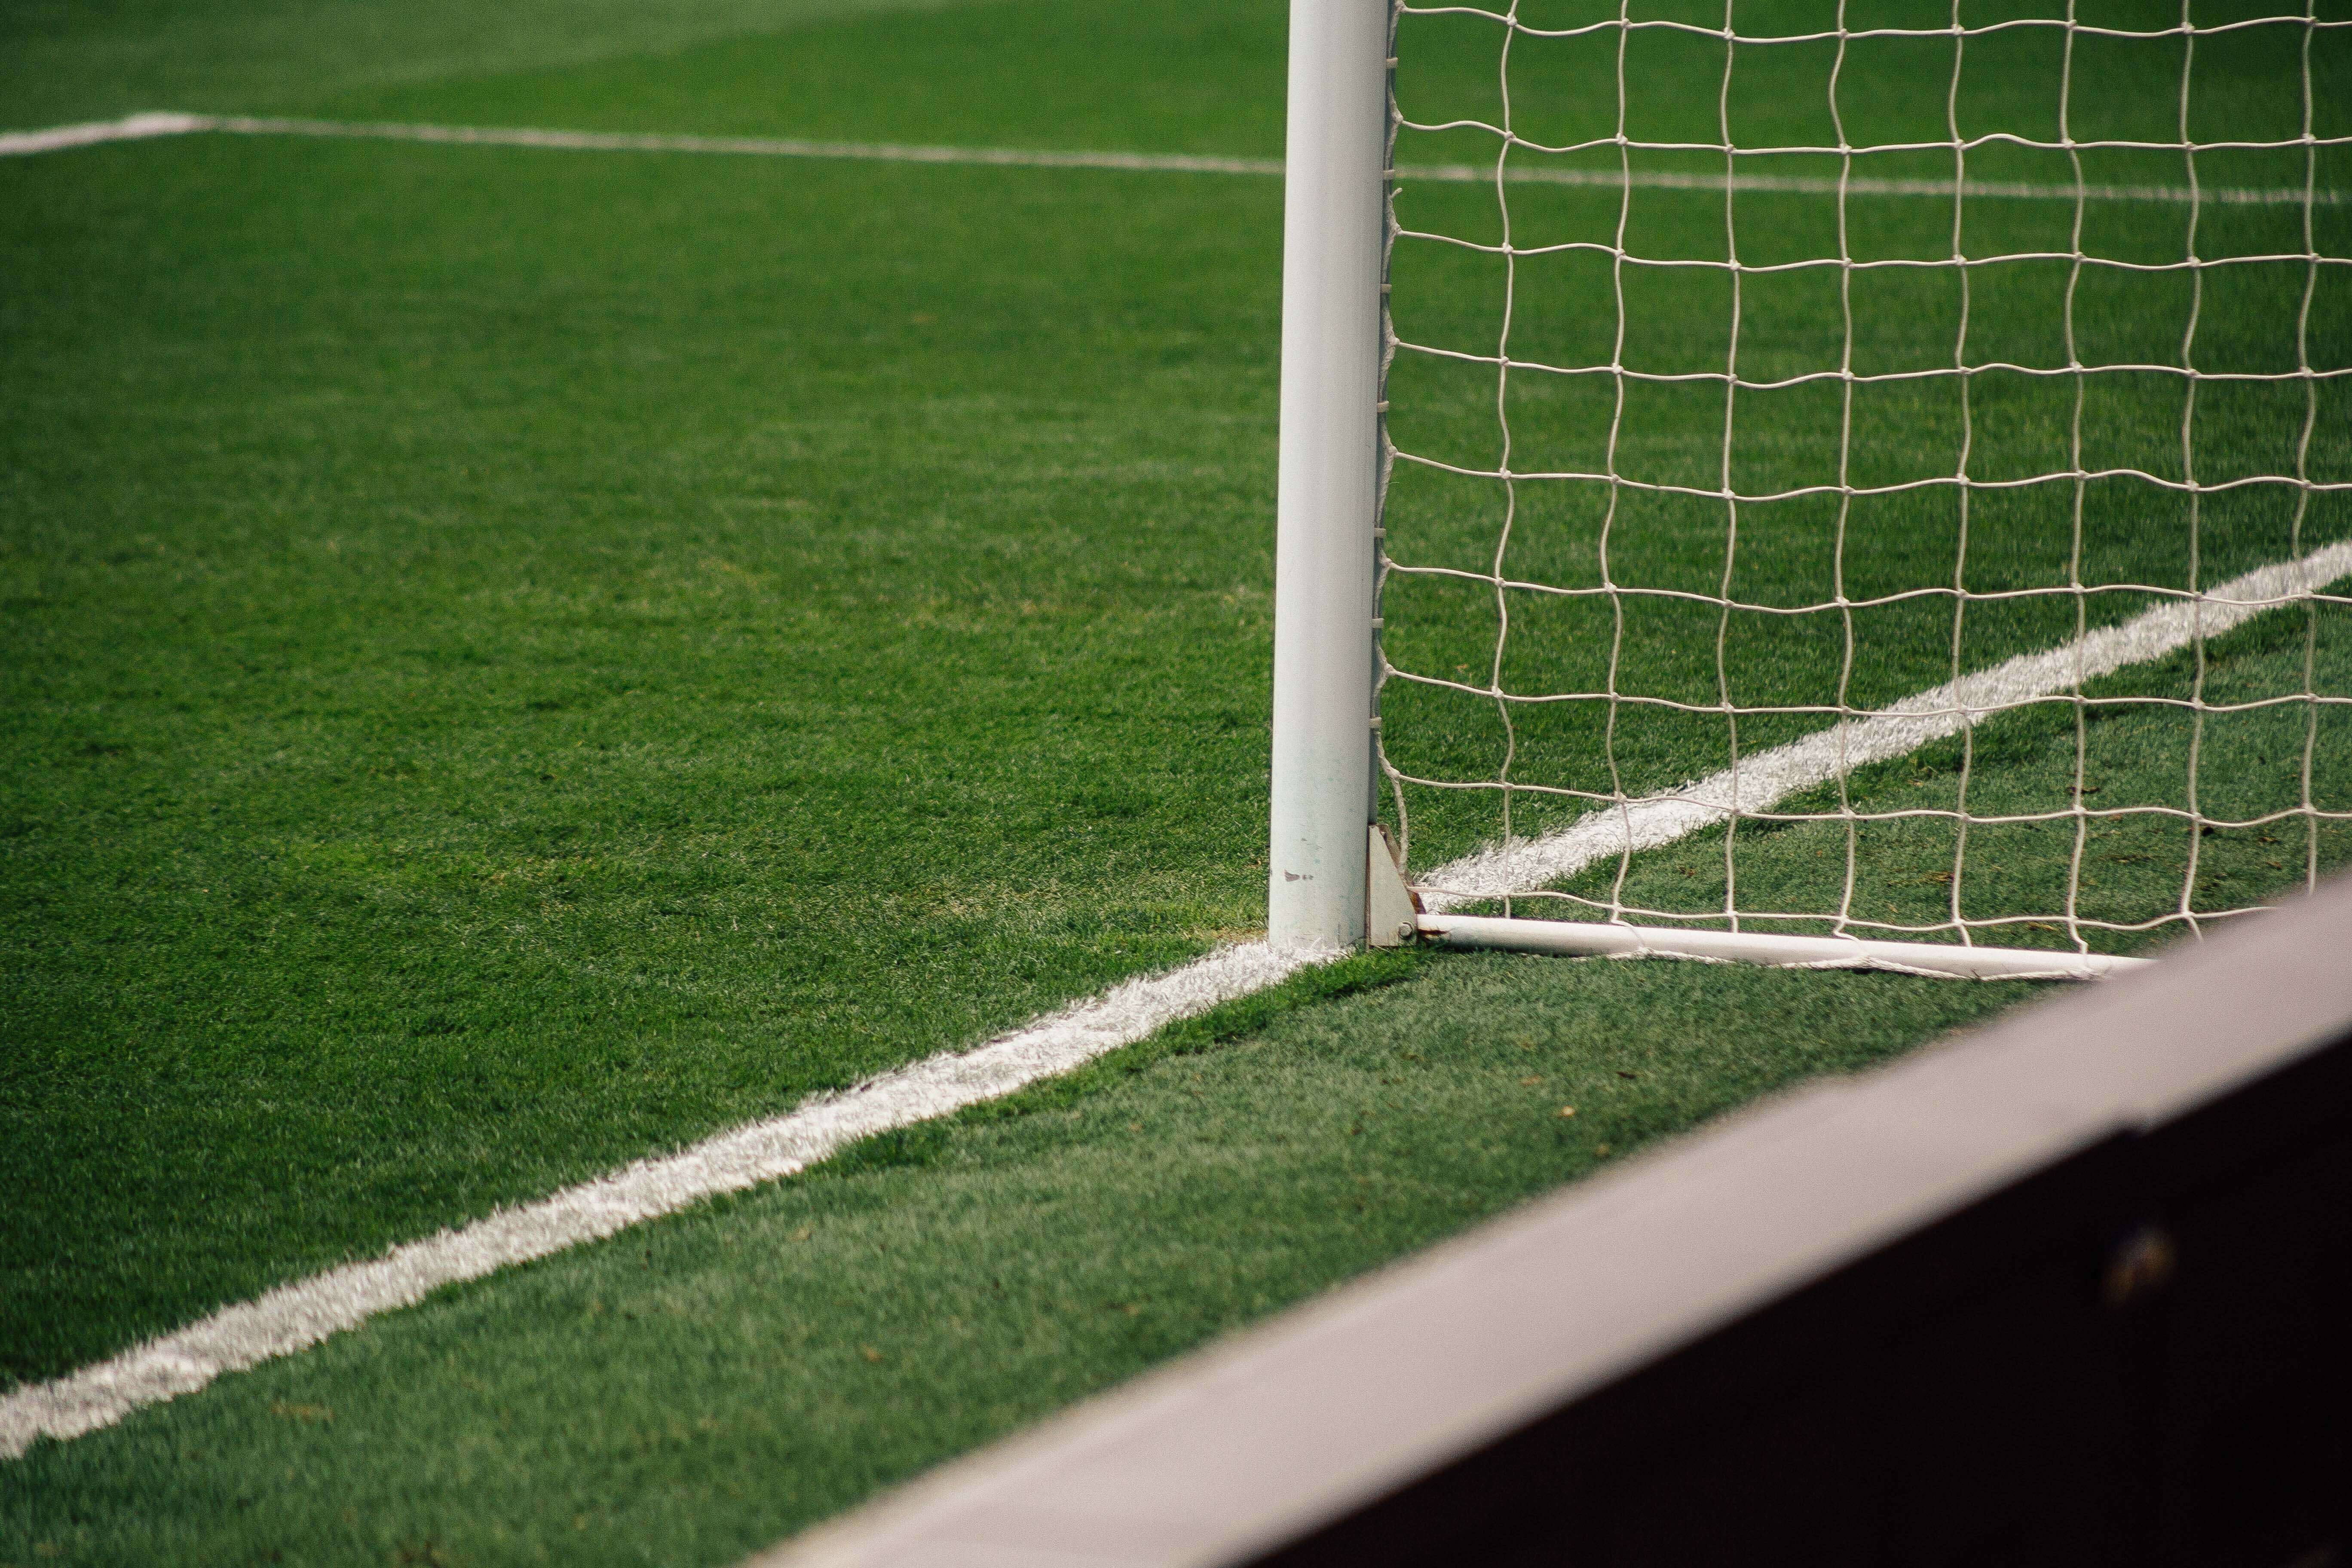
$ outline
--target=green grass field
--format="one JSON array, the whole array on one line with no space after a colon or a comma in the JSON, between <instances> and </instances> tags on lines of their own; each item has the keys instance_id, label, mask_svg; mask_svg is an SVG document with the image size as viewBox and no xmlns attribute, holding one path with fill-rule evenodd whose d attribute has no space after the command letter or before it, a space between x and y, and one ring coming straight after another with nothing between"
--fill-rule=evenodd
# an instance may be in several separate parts
<instances>
[{"instance_id":1,"label":"green grass field","mask_svg":"<svg viewBox=\"0 0 2352 1568\"><path fill-rule=\"evenodd\" d=\"M2032 994L2030 987L1835 975L1483 956L1370 958L1231 1008L1008 1102L884 1138L802 1178L478 1284L89 1437L34 1449L0 1507L0 1560L32 1563L43 1543L64 1561L436 1563L726 1563L949 1456L1801 1076L1858 1068Z\"/></svg>"},{"instance_id":2,"label":"green grass field","mask_svg":"<svg viewBox=\"0 0 2352 1568\"><path fill-rule=\"evenodd\" d=\"M1262 927L1280 197L1266 178L591 153L201 136L0 161L0 1390L58 1374L263 1289L993 1033ZM874 1142L803 1177L471 1286L98 1434L0 1465L0 1561L724 1562L991 1436L1786 1082L1876 1062L2034 993L1917 980L1419 954L1351 961L997 1106ZM625 6L563 0L472 12L257 0L243 5L7 8L0 80L17 125L163 109L1008 146L1279 154L1283 35L1279 4ZM2261 620L2211 649L2207 697L2352 688L2352 637L2334 616ZM1433 342L1492 345L1495 276L1483 258L1399 253L1399 328ZM1574 258L1525 264L1515 353L1573 363L1614 326L1605 286ZM2206 503L2204 580L2352 535L2352 509L2323 496L2296 525L2269 500ZM2044 713L1975 737L1974 808L2064 795L2074 723ZM1398 480L1391 548L1486 569L1492 487ZM1399 362L1397 439L1475 459L1494 436L1493 389ZM1723 516L1662 505L1612 546L1619 580L1716 585ZM1891 612L1868 631L1854 700L1881 702L1949 677L1948 605ZM1437 588L1391 600L1391 657L1441 673L1493 657L1488 612ZM2175 581L2183 519L2117 496L2094 503L2091 561L2116 580ZM1805 282L1751 297L1750 374L1835 353L1836 300ZM2274 798L2302 718L2216 723L2208 806ZM1818 594L1825 564L1819 510L1743 536L1741 593L1777 605ZM1582 500L1524 486L1514 574L1584 582L1597 541ZM2107 798L2178 795L2181 739L2158 718L2094 726ZM1843 836L1811 826L1741 837L1742 888L1796 900L1834 879ZM2205 846L2214 900L2237 904L2295 883L2311 849L2295 825ZM2050 581L2052 520L2041 500L1976 518L1972 587ZM1491 763L1490 714L1391 690L1391 742L1473 773ZM1720 363L1723 302L1705 282L1644 295L1648 365ZM1864 348L1887 363L1951 352L1952 300L1916 277L1873 301ZM2201 363L2279 364L2279 289L2211 285ZM1402 90L1477 110L1493 73L1492 37L1433 20ZM1926 500L1872 516L1855 571L1949 570L1954 521ZM1948 468L1954 414L1931 390L1870 413L1869 461ZM1638 457L1651 475L1705 472L1723 416L1714 392L1652 408ZM2212 390L2201 465L2278 466L2277 401ZM1713 691L1715 633L1659 614L1629 669L1660 692ZM1514 680L1581 681L1595 645L1584 607L1524 617ZM1941 907L1950 845L1927 829L1875 844L1886 910ZM1697 840L1637 861L1628 897L1719 908L1722 849ZM1765 478L1819 471L1822 405L1773 403L1740 437ZM1979 389L1979 462L2047 458L2047 395ZM1621 731L1620 765L1653 788L1718 766L1719 729ZM2179 887L2179 844L2131 827L2095 849L2121 909ZM1526 452L1590 441L1593 388L1528 377L1514 425ZM1643 192L1641 243L1669 254L1719 254L1721 195ZM2053 353L2047 284L1971 301L1984 356ZM2179 332L2171 279L2085 310L2106 354ZM1816 700L1823 645L1758 633L1751 701ZM2051 849L2022 832L1971 850L1993 901L2047 898ZM1950 805L1958 745L1868 773L1857 801ZM2072 633L2071 612L1971 615L1971 667ZM1586 716L1563 714L1521 744L1583 788L1602 753ZM1416 866L1469 848L1496 826L1483 804L1416 812ZM2172 383L2119 394L2095 429L2144 446L2179 416ZM1581 135L1591 60L1563 57L1517 96ZM1615 220L1604 193L1520 190L1522 220L1563 236ZM1742 236L1816 253L1823 203L1758 197ZM1481 234L1492 192L1409 184L1406 221ZM2214 115L2276 98L2276 59L2216 49ZM1949 249L1948 207L1880 201L1870 244ZM2115 206L2101 243L2178 255L2179 210ZM2352 289L2331 273L2309 329L2315 363L2352 358ZM1754 135L1807 134L1814 100L1786 84L1741 101ZM1989 244L2038 243L2066 204L1985 205ZM2352 801L2352 744L2326 725L2314 782L2324 805ZM2281 210L2209 214L2214 247L2276 245ZM1886 124L1943 89L1917 61L1881 73ZM2336 382L2312 477L2352 474ZM2037 67L2010 60L1981 113L2026 112ZM1709 80L1703 50L1651 63L1660 85ZM2341 115L2347 59L2331 34L2316 78ZM2185 690L2187 658L2132 677L2135 691ZM2343 206L2323 208L2320 250L2352 251ZM1451 132L1401 157L1470 157Z\"/></svg>"}]
</instances>

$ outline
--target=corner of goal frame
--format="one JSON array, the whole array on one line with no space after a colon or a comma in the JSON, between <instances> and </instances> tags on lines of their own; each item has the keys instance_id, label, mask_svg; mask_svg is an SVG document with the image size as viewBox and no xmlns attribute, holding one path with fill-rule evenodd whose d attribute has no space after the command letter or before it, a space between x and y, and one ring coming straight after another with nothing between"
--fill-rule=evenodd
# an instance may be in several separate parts
<instances>
[{"instance_id":1,"label":"corner of goal frame","mask_svg":"<svg viewBox=\"0 0 2352 1568\"><path fill-rule=\"evenodd\" d=\"M1385 826L1375 823L1369 827L1366 896L1367 945L1375 949L1401 947L1413 939L1417 931L1417 903L1405 879Z\"/></svg>"}]
</instances>

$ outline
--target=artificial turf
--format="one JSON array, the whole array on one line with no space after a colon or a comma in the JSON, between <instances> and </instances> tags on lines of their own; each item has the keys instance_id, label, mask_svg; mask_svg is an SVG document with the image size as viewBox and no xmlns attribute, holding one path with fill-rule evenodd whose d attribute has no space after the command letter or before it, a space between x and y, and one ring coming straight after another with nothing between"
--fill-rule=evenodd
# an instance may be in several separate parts
<instances>
[{"instance_id":1,"label":"artificial turf","mask_svg":"<svg viewBox=\"0 0 2352 1568\"><path fill-rule=\"evenodd\" d=\"M1255 997L1003 1103L877 1139L811 1173L475 1284L87 1437L33 1448L0 1504L0 1561L720 1564L1176 1353L1806 1075L1858 1069L2032 994L2031 986L1648 963L1412 954L1368 957Z\"/></svg>"},{"instance_id":2,"label":"artificial turf","mask_svg":"<svg viewBox=\"0 0 2352 1568\"><path fill-rule=\"evenodd\" d=\"M1270 180L189 138L0 163L0 1384L56 1373L228 1300L1000 1028L1260 923L1279 190ZM898 1137L813 1178L467 1291L26 1464L7 1530L94 1555L580 1551L723 1556L991 1432L1586 1168L1559 1126L1478 1159L1504 1102L1457 1089L1520 1026L1583 1073L1613 1037L1689 1058L1625 1137L1674 1129L1797 1073L1880 1059L2011 994L1898 981L1444 959L1402 984L1188 1060L1247 1079L1221 1114L1264 1254L1183 1295L1195 1244L1159 1193L1213 1190L1226 1166L1088 1105ZM1280 7L1256 0L1173 9L1024 1L711 40L702 20L539 5L457 69L415 36L371 62L331 26L263 85L241 39L280 37L273 9L55 16L47 120L157 108L1269 154L1279 150ZM903 1323L975 1281L989 1247L1013 1249L1032 1279L973 1349L949 1336L887 1374L824 1316L856 1305ZM1355 1222L1348 1163L1368 1067L1317 1080L1322 1055L1415 1051L1431 1111ZM2072 723L1987 730L1973 763L1981 799L2041 799L2071 779ZM1400 323L1468 343L1491 325L1489 279L1471 262L1400 275ZM1491 499L1400 486L1393 548L1476 555ZM1706 584L1721 513L1628 530L1617 570ZM1949 623L1890 622L1864 679L1880 700L1948 676ZM2303 645L2282 621L2216 647L2217 691L2273 691L2300 678ZM1843 851L1805 829L1752 836L1743 878L1818 889ZM2173 742L2116 724L2098 742L2105 787L2177 793ZM1875 353L1949 351L1949 300L1915 289L1867 318ZM1528 318L1566 353L1607 303L1569 268L1529 281ZM2095 539L2113 571L2176 570L2177 519L2116 511ZM1819 592L1819 527L1748 542L1758 596ZM1398 597L1391 652L1443 671L1492 641ZM1441 413L1442 380L1397 386L1399 439L1486 440L1493 405ZM681 1335L662 1350L588 1336L617 1268ZM1697 255L1722 242L1721 198L1641 197L1649 239ZM861 1215L773 1313L749 1302L817 1254L787 1244L813 1192ZM2304 843L2212 846L2231 902L2295 880ZM1885 461L1946 462L1950 411L1885 408L1870 434ZM2273 512L2213 507L2213 565L2276 559L2290 535ZM1075 1268L1182 1307L1071 1320L1048 1291ZM1664 784L1718 764L1707 735L1624 737L1633 775ZM2276 358L2272 295L2215 295L2210 342ZM1787 468L1821 461L1819 408L1796 398L1745 447ZM1644 460L1702 468L1721 409L1663 408ZM1582 571L1590 519L1528 503L1530 566ZM411 1456L362 1464L351 1386L400 1404ZM1721 317L1657 294L1658 354L1708 359ZM1936 902L1948 846L1894 843L1888 897ZM1822 302L1793 294L1753 328L1762 353L1819 344ZM1978 331L2048 348L2045 295L1976 302ZM2217 399L2218 460L2276 462L2263 414ZM1858 782L1869 799L1948 800L1942 752ZM1658 623L1643 673L1706 689L1713 654ZM1718 899L1719 849L1642 865L1664 898ZM1527 617L1528 679L1573 675L1592 640ZM2021 511L1981 581L2047 580L2051 551ZM2159 888L2179 847L2100 844L2095 875ZM1758 693L1819 689L1822 649L1766 646ZM2049 626L1992 613L1970 624L1970 665L2036 644ZM1483 766L1491 742L1475 712L1421 728L1441 762ZM2216 740L2217 773L2281 763L2280 740L2252 722ZM1430 45L1438 88L1465 91L1492 59L1478 37ZM1573 440L1579 397L1534 387L1525 434ZM2048 451L2047 411L2028 398L1982 450ZM1102 1172L1103 1202L1034 1233L1038 1198ZM1886 243L1929 244L1948 209L1871 207ZM1479 223L1475 189L1408 186L1406 211ZM1950 560L1949 520L1921 512L1873 535ZM1423 823L1419 864L1492 830L1469 812ZM2170 244L2178 212L2116 208L2118 243ZM500 1516L478 1489L506 1458L544 1470ZM1757 230L1817 241L1818 207L1760 205ZM468 1340L523 1346L496 1376L445 1364ZM1566 191L1525 210L1590 224L1614 204ZM2342 362L2345 300L2320 302L2315 360ZM1589 770L1591 735L1565 721L1543 746ZM2316 640L2323 679L2345 688L2341 628ZM1097 1125L1106 1139L1058 1166L1053 1138ZM2153 429L2155 395L2111 412L2116 432ZM2214 236L2261 234L2276 215L2231 213ZM563 1501L640 1489L639 1513ZM541 1447L499 1446L529 1405ZM2347 531L2318 507L2305 548ZM1405 1157L1439 1159L1417 1197ZM2134 327L2120 296L2092 324Z\"/></svg>"}]
</instances>

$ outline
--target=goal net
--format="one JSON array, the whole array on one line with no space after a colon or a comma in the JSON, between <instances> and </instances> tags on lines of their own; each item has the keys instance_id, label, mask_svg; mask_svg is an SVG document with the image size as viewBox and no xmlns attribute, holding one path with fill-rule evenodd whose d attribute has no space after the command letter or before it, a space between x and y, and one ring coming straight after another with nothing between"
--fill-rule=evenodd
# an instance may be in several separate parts
<instances>
[{"instance_id":1,"label":"goal net","mask_svg":"<svg viewBox=\"0 0 2352 1568\"><path fill-rule=\"evenodd\" d=\"M1627 929L2007 949L2099 955L2250 911L2352 857L2352 38L2346 16L2123 0L1522 0L1514 5L1399 5L1391 17L1374 605L1372 781L1432 934L1475 931L1452 914L1540 918ZM1808 962L1802 942L1755 955Z\"/></svg>"}]
</instances>

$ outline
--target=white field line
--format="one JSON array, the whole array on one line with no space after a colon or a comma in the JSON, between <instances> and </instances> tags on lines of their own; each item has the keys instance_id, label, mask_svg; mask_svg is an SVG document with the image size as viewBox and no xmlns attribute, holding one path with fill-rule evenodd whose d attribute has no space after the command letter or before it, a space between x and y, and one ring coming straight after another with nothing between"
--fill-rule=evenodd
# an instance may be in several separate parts
<instances>
[{"instance_id":1,"label":"white field line","mask_svg":"<svg viewBox=\"0 0 2352 1568\"><path fill-rule=\"evenodd\" d=\"M1197 155L874 143L757 137L731 137L300 120L215 117L197 128L236 134L346 138L572 151L717 154L938 164L1265 175L1279 175L1284 168L1278 160Z\"/></svg>"},{"instance_id":2,"label":"white field line","mask_svg":"<svg viewBox=\"0 0 2352 1568\"><path fill-rule=\"evenodd\" d=\"M2352 540L2293 561L2258 568L2190 598L2172 598L2126 622L2092 631L2077 641L2008 661L1746 759L1738 765L1655 798L1595 809L1551 836L1489 847L1427 874L1421 890L1431 913L1547 886L1626 851L1653 848L1722 823L1731 812L1766 812L1791 795L1830 782L1848 769L1902 756L2014 704L2065 693L2076 679L2089 680L2179 651L2199 636L2218 637L2266 609L2311 593L2352 572Z\"/></svg>"},{"instance_id":3,"label":"white field line","mask_svg":"<svg viewBox=\"0 0 2352 1568\"><path fill-rule=\"evenodd\" d=\"M19 1457L37 1436L65 1439L113 1424L136 1409L200 1389L220 1375L299 1351L378 1314L418 1302L434 1289L605 1237L713 1196L798 1173L854 1141L999 1097L1337 956L1336 952L1275 952L1263 942L1227 947L1164 974L1139 978L964 1054L941 1054L665 1158L647 1160L551 1196L270 1291L91 1367L0 1397L0 1458ZM2079 666L2084 679L2179 649L2200 618L2206 636L2219 635L2267 608L2352 573L2352 541L2233 579L2197 601L2179 600L2053 651L2028 656L1750 759L1740 771L1736 799L1751 811L1829 777L1843 757L1847 765L1889 757L1951 732L2006 702L2066 689ZM1593 813L1553 837L1484 850L1430 873L1433 910L1555 880L1620 849L1630 819L1636 848L1658 846L1717 823L1735 797L1728 773L1690 786L1677 798Z\"/></svg>"},{"instance_id":4,"label":"white field line","mask_svg":"<svg viewBox=\"0 0 2352 1568\"><path fill-rule=\"evenodd\" d=\"M26 132L0 132L0 156L20 156L67 150L109 142L184 134L209 129L209 121L203 116L149 111L114 121L81 123Z\"/></svg>"},{"instance_id":5,"label":"white field line","mask_svg":"<svg viewBox=\"0 0 2352 1568\"><path fill-rule=\"evenodd\" d=\"M1335 951L1275 952L1261 942L1223 948L1170 973L1137 979L966 1053L936 1055L838 1095L821 1097L786 1115L727 1132L668 1157L646 1160L555 1194L267 1292L99 1364L0 1397L0 1458L17 1458L39 1435L65 1439L112 1424L137 1408L198 1390L220 1375L302 1350L374 1315L416 1303L436 1289L604 1237L709 1198L793 1174L860 1139L992 1100L1147 1037L1165 1026L1276 984L1304 967L1339 956Z\"/></svg>"},{"instance_id":6,"label":"white field line","mask_svg":"<svg viewBox=\"0 0 2352 1568\"><path fill-rule=\"evenodd\" d=\"M810 159L1034 168L1073 168L1280 177L1280 160L1207 155L893 144L756 137L730 137L160 113L146 113L121 120L0 135L0 155L51 152L115 141L199 132L378 140L573 151L723 154ZM2300 205L2306 195L2300 187L2207 187L2198 194L2184 185L2093 184L2080 192L2084 200L2173 204ZM1627 183L1619 171L1554 168L1538 164L1507 167L1507 182L1611 189ZM1958 188L1962 195L1998 199L2074 200L2075 186L2058 183L1967 181ZM1841 189L1837 179L1816 176L1745 174L1730 177L1735 190L1832 196ZM1952 196L1953 182L1854 176L1843 187L1853 196ZM1491 164L1405 164L1395 171L1401 182L1491 183L1496 175ZM1718 174L1636 170L1630 179L1634 188L1721 192L1727 177ZM2311 194L2315 205L2344 205L2348 193L2324 188Z\"/></svg>"},{"instance_id":7,"label":"white field line","mask_svg":"<svg viewBox=\"0 0 2352 1568\"><path fill-rule=\"evenodd\" d=\"M2085 184L2079 194L2086 201L2272 205L2303 204L2306 193L2299 187L2208 187L2197 192L2185 185ZM1983 198L2074 201L2077 188L2065 183L1967 180L1958 185L1961 196ZM1510 182L1618 189L1628 182L1618 171L1552 168L1539 165L1507 168L1505 178ZM1956 190L1952 181L1854 175L1843 185L1850 195L1952 197ZM1836 196L1841 182L1830 176L1743 174L1727 177L1737 191ZM1727 181L1725 174L1665 171L1636 171L1629 182L1636 188L1722 192ZM1492 165L1402 165L1396 172L1401 183L1416 179L1490 184L1496 176ZM2320 187L2309 194L2315 206L2344 205L2347 193Z\"/></svg>"}]
</instances>

